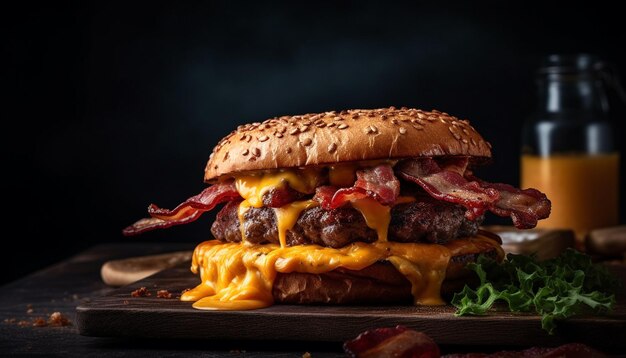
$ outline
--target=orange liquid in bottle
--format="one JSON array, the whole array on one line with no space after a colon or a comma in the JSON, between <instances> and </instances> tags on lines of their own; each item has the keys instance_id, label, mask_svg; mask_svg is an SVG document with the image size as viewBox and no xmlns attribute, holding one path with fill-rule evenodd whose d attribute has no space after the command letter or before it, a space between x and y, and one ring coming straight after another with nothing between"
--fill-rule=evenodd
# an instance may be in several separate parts
<instances>
[{"instance_id":1,"label":"orange liquid in bottle","mask_svg":"<svg viewBox=\"0 0 626 358\"><path fill-rule=\"evenodd\" d=\"M591 229L618 224L618 208L619 202L618 193L619 155L615 153L599 155L553 155L545 157L530 155L522 155L521 162L521 180L522 188L535 188L545 193L552 203L550 218L539 221L538 227L547 228L565 228L574 230L580 241Z\"/></svg>"}]
</instances>

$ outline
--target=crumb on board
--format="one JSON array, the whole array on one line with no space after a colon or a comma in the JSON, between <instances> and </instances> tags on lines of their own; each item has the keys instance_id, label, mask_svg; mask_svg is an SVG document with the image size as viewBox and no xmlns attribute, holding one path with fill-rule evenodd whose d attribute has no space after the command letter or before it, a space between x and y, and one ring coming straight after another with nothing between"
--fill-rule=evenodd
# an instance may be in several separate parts
<instances>
[{"instance_id":1,"label":"crumb on board","mask_svg":"<svg viewBox=\"0 0 626 358\"><path fill-rule=\"evenodd\" d=\"M132 292L131 291L131 296L134 297L147 297L151 296L151 294L147 289L146 287L140 287L140 288Z\"/></svg>"},{"instance_id":2,"label":"crumb on board","mask_svg":"<svg viewBox=\"0 0 626 358\"><path fill-rule=\"evenodd\" d=\"M45 327L47 324L46 320L42 317L36 317L38 318L34 318L33 321L32 326L35 327Z\"/></svg>"},{"instance_id":3,"label":"crumb on board","mask_svg":"<svg viewBox=\"0 0 626 358\"><path fill-rule=\"evenodd\" d=\"M54 312L49 316L47 324L54 327L58 327L71 325L71 321L65 316L62 313L58 312Z\"/></svg>"},{"instance_id":4,"label":"crumb on board","mask_svg":"<svg viewBox=\"0 0 626 358\"><path fill-rule=\"evenodd\" d=\"M302 356L302 358L310 358L312 357L310 353L309 352L305 352Z\"/></svg>"},{"instance_id":5,"label":"crumb on board","mask_svg":"<svg viewBox=\"0 0 626 358\"><path fill-rule=\"evenodd\" d=\"M155 297L160 298L170 299L173 297L172 293L171 293L167 290L158 290L157 292L157 296Z\"/></svg>"}]
</instances>

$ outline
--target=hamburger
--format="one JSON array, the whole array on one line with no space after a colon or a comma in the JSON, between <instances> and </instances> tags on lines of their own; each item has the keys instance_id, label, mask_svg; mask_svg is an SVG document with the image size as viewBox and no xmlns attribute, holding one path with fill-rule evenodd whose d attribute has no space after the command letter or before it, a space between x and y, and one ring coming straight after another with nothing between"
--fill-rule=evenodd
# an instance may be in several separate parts
<instances>
[{"instance_id":1,"label":"hamburger","mask_svg":"<svg viewBox=\"0 0 626 358\"><path fill-rule=\"evenodd\" d=\"M222 139L211 152L204 174L204 181L211 185L172 210L149 205L150 218L140 220L124 230L124 235L135 235L149 230L192 222L204 213L222 205L211 228L213 238L198 245L193 253L191 270L200 275L201 284L181 296L183 301L194 301L194 308L234 310L263 308L276 303L303 304L347 304L411 302L418 305L441 305L446 296L467 282L471 276L464 266L482 254L501 260L504 256L499 237L478 228L487 212L511 218L517 228L531 228L550 213L550 202L543 193L533 189L520 190L509 185L489 183L474 176L473 170L491 159L491 146L468 122L442 112L390 107L385 109L333 111L323 113L276 117L263 122L242 125Z\"/></svg>"}]
</instances>

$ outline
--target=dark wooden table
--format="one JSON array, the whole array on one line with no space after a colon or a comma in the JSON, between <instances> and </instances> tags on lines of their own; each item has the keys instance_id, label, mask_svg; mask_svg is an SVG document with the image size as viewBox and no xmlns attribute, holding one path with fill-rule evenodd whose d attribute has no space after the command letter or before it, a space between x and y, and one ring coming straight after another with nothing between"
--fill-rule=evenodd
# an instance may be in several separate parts
<instances>
[{"instance_id":1,"label":"dark wooden table","mask_svg":"<svg viewBox=\"0 0 626 358\"><path fill-rule=\"evenodd\" d=\"M314 357L343 357L341 344L330 342L206 340L111 338L88 337L79 335L76 326L76 306L108 293L114 290L101 282L99 271L102 264L108 260L167 252L193 249L194 244L134 243L122 243L97 246L69 259L0 288L0 355L30 354L83 356L90 355L143 356L149 354L161 356L211 357L216 356L237 357L241 356L300 357L307 351ZM38 317L47 317L53 312L60 312L75 323L65 327L33 327L32 322ZM479 347L441 346L444 353L477 351L490 352L513 347Z\"/></svg>"}]
</instances>

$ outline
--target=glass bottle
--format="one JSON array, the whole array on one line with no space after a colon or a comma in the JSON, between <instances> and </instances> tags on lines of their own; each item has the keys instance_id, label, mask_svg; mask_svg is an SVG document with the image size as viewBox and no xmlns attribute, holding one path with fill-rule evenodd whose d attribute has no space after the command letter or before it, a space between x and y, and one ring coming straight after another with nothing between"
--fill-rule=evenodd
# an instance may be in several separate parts
<instances>
[{"instance_id":1,"label":"glass bottle","mask_svg":"<svg viewBox=\"0 0 626 358\"><path fill-rule=\"evenodd\" d=\"M536 112L524 123L521 164L521 183L523 188L536 188L544 192L552 202L552 211L549 218L540 222L539 227L550 228L565 228L574 230L580 244L587 232L595 228L617 225L618 221L619 154L614 142L612 127L608 115L609 110L604 80L606 74L604 65L597 57L590 55L550 55L545 60L537 75L538 94Z\"/></svg>"}]
</instances>

